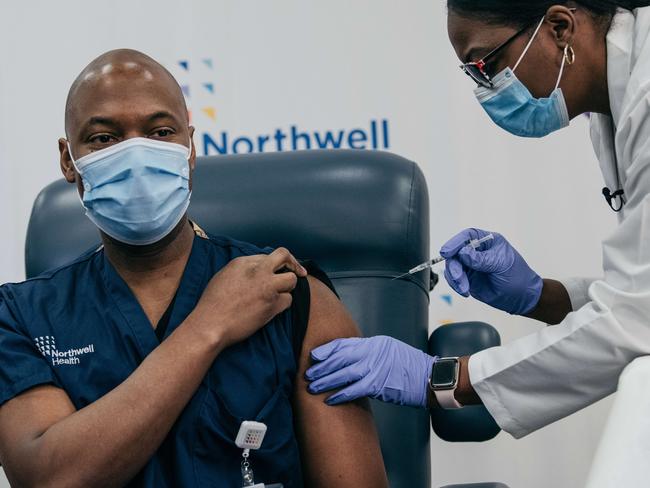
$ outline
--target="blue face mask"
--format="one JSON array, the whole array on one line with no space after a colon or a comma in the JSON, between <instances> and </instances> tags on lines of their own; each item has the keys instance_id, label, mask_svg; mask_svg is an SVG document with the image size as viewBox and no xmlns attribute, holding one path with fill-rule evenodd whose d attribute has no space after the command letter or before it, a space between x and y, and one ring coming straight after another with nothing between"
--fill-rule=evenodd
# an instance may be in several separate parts
<instances>
[{"instance_id":1,"label":"blue face mask","mask_svg":"<svg viewBox=\"0 0 650 488\"><path fill-rule=\"evenodd\" d=\"M562 91L559 87L567 57L566 52L563 58L556 86L551 95L547 98L536 99L516 76L514 72L524 57L537 34L544 20L543 18L513 69L507 68L496 75L493 80L493 88L478 86L474 92L479 102L494 122L503 129L517 136L540 138L569 125L570 119Z\"/></svg>"},{"instance_id":2,"label":"blue face mask","mask_svg":"<svg viewBox=\"0 0 650 488\"><path fill-rule=\"evenodd\" d=\"M89 154L73 162L83 181L84 192L82 203L90 220L105 233L117 241L132 245L147 245L157 242L169 234L181 220L189 205L191 193L189 187L189 163L190 149L183 145L144 138L132 138L106 148Z\"/></svg>"}]
</instances>

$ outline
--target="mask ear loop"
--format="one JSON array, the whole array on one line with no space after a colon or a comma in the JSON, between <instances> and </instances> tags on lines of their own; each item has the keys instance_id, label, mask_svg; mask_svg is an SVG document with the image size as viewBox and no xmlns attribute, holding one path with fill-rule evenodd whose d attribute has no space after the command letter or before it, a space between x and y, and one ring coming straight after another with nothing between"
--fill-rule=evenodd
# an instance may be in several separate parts
<instances>
[{"instance_id":1,"label":"mask ear loop","mask_svg":"<svg viewBox=\"0 0 650 488\"><path fill-rule=\"evenodd\" d=\"M569 46L568 43L566 47L565 45L564 53L561 64L559 75L555 87L553 91L558 90L563 74L565 65L570 65L574 63L575 59L575 54L571 48L571 52L573 53L571 59L569 56Z\"/></svg>"},{"instance_id":2,"label":"mask ear loop","mask_svg":"<svg viewBox=\"0 0 650 488\"><path fill-rule=\"evenodd\" d=\"M75 160L73 156L69 139L66 138L66 143L73 166L77 172L77 173L81 174L78 168ZM86 207L84 203L83 198L80 194L77 193L77 196L83 208L86 209ZM103 248L102 244L95 252L98 250ZM84 186L84 192L89 190L87 190Z\"/></svg>"},{"instance_id":3,"label":"mask ear loop","mask_svg":"<svg viewBox=\"0 0 650 488\"><path fill-rule=\"evenodd\" d=\"M70 158L75 169L79 172L76 162L73 156L69 139L66 138L66 144L69 152Z\"/></svg>"},{"instance_id":4,"label":"mask ear loop","mask_svg":"<svg viewBox=\"0 0 650 488\"><path fill-rule=\"evenodd\" d=\"M564 49L564 53L558 78L554 91L558 89L562 78L564 69L567 64L569 66L574 64L576 58L575 53L572 47L567 44Z\"/></svg>"},{"instance_id":5,"label":"mask ear loop","mask_svg":"<svg viewBox=\"0 0 650 488\"><path fill-rule=\"evenodd\" d=\"M529 49L536 37L545 19L545 15L539 23L536 28L532 36L521 55L512 70L514 73L518 67L527 53Z\"/></svg>"}]
</instances>

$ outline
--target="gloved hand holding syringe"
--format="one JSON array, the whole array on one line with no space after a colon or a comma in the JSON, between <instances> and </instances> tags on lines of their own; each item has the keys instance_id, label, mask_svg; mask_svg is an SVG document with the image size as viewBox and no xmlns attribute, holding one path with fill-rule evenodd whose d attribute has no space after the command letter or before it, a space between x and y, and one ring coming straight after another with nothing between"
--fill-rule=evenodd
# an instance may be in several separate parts
<instances>
[{"instance_id":1,"label":"gloved hand holding syringe","mask_svg":"<svg viewBox=\"0 0 650 488\"><path fill-rule=\"evenodd\" d=\"M392 279L394 280L399 279L408 276L412 275L432 267L437 264L446 260L443 256L439 256L431 260L421 264L413 268L406 273L405 273ZM467 241L466 245L476 249L482 244L489 241L494 239L494 235L491 233L479 239L475 239Z\"/></svg>"},{"instance_id":2,"label":"gloved hand holding syringe","mask_svg":"<svg viewBox=\"0 0 650 488\"><path fill-rule=\"evenodd\" d=\"M429 390L428 381L435 358L414 347L387 336L377 336L363 339L359 338L336 339L313 350L310 355L314 362L304 375L310 383L309 390L313 395L328 391L339 390L325 401L330 405L336 405L367 397L397 404L423 408L427 407ZM425 270L440 262L446 262L445 278L453 290L463 297L471 296L487 304L511 314L526 315L538 305L543 285L541 277L531 269L523 258L501 234L469 227L447 241L440 249L441 256L416 267L405 275Z\"/></svg>"}]
</instances>

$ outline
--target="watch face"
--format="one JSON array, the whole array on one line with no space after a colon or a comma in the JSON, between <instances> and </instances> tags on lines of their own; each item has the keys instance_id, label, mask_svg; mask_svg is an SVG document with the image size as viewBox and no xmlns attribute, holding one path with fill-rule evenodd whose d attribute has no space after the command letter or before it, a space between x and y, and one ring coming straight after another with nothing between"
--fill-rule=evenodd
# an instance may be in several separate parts
<instances>
[{"instance_id":1,"label":"watch face","mask_svg":"<svg viewBox=\"0 0 650 488\"><path fill-rule=\"evenodd\" d=\"M455 386L456 382L456 374L458 362L454 359L444 359L436 362L433 368L432 379L432 386L435 388L451 388Z\"/></svg>"}]
</instances>

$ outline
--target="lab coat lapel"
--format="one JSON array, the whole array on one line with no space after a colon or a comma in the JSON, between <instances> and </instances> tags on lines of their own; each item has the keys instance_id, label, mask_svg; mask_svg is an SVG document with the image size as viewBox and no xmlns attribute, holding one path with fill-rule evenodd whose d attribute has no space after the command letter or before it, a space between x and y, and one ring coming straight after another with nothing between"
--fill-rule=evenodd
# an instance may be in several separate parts
<instances>
[{"instance_id":1,"label":"lab coat lapel","mask_svg":"<svg viewBox=\"0 0 650 488\"><path fill-rule=\"evenodd\" d=\"M617 177L616 172L618 168L621 184L625 182L624 171L621 167L621 155L616 153L615 134L620 117L633 65L632 53L634 42L634 30L635 16L627 10L620 10L612 22L612 26L606 38L608 86L612 117L595 113L591 115L591 137L595 153L597 155L606 186L614 190L617 185Z\"/></svg>"},{"instance_id":2,"label":"lab coat lapel","mask_svg":"<svg viewBox=\"0 0 650 488\"><path fill-rule=\"evenodd\" d=\"M622 109L633 67L633 61L632 57L634 45L635 29L635 15L628 11L621 10L614 18L609 32L606 37L607 55L607 73L610 107L615 126L619 126Z\"/></svg>"},{"instance_id":3,"label":"lab coat lapel","mask_svg":"<svg viewBox=\"0 0 650 488\"><path fill-rule=\"evenodd\" d=\"M617 167L617 161L615 155L614 133L615 129L612 118L606 115L593 113L591 116L591 138L595 153L598 159L605 184L608 188L613 189L617 186L617 179L616 175Z\"/></svg>"}]
</instances>

